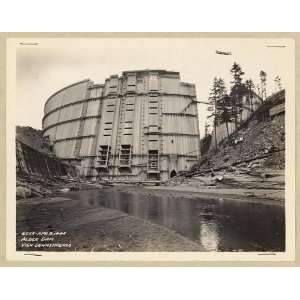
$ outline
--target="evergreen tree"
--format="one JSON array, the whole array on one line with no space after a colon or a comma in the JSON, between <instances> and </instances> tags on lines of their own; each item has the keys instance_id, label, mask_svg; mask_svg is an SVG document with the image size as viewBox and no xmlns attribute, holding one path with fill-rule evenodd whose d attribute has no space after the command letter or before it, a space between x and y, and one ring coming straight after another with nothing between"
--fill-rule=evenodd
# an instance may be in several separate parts
<instances>
[{"instance_id":1,"label":"evergreen tree","mask_svg":"<svg viewBox=\"0 0 300 300\"><path fill-rule=\"evenodd\" d=\"M218 114L217 109L217 83L218 79L216 77L213 79L213 83L208 100L208 106L207 110L211 113L207 118L212 118L212 122L214 133L215 143L215 147L217 150L217 140L216 131Z\"/></svg>"},{"instance_id":2,"label":"evergreen tree","mask_svg":"<svg viewBox=\"0 0 300 300\"><path fill-rule=\"evenodd\" d=\"M228 123L232 122L232 112L231 99L229 95L228 94L224 94L219 100L218 102L219 112L220 110L220 115L219 117L221 121L221 123L225 123L226 127L227 134L227 138L229 138L229 130Z\"/></svg>"},{"instance_id":3,"label":"evergreen tree","mask_svg":"<svg viewBox=\"0 0 300 300\"><path fill-rule=\"evenodd\" d=\"M218 143L217 138L217 134L216 130L217 126L221 120L222 112L222 107L221 103L226 93L226 89L225 84L223 79L219 78L219 79L215 77L213 81L213 83L208 101L209 103L208 109L211 113L208 117L208 118L212 118L212 122L214 130L215 147L217 150L217 145Z\"/></svg>"},{"instance_id":4,"label":"evergreen tree","mask_svg":"<svg viewBox=\"0 0 300 300\"><path fill-rule=\"evenodd\" d=\"M206 120L205 125L205 131L204 135L205 137L209 135L209 132L210 126Z\"/></svg>"},{"instance_id":5,"label":"evergreen tree","mask_svg":"<svg viewBox=\"0 0 300 300\"><path fill-rule=\"evenodd\" d=\"M242 77L244 73L241 68L240 65L235 62L234 63L230 71L233 77L233 81L230 83L232 84L231 89L230 96L232 100L232 115L234 120L235 126L235 132L237 132L238 128L238 118L242 119L241 118L241 114L243 109L242 97L244 92L244 87L242 81Z\"/></svg>"},{"instance_id":6,"label":"evergreen tree","mask_svg":"<svg viewBox=\"0 0 300 300\"><path fill-rule=\"evenodd\" d=\"M266 87L267 73L262 70L259 75L260 75L261 85L260 92L261 90L261 97L264 101L267 97Z\"/></svg>"},{"instance_id":7,"label":"evergreen tree","mask_svg":"<svg viewBox=\"0 0 300 300\"><path fill-rule=\"evenodd\" d=\"M255 86L252 80L250 79L249 79L245 81L245 85L247 92L247 101L249 104L251 114L252 112L253 114L254 109L253 108L253 94L255 87Z\"/></svg>"},{"instance_id":8,"label":"evergreen tree","mask_svg":"<svg viewBox=\"0 0 300 300\"><path fill-rule=\"evenodd\" d=\"M275 92L279 92L278 91L282 90L281 78L278 76L276 76L274 80L275 84Z\"/></svg>"}]
</instances>

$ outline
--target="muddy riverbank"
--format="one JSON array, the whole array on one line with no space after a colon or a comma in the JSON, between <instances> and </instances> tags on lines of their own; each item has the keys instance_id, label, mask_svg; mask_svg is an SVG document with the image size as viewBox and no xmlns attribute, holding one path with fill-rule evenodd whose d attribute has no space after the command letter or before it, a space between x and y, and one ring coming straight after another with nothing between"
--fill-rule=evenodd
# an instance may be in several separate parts
<instances>
[{"instance_id":1,"label":"muddy riverbank","mask_svg":"<svg viewBox=\"0 0 300 300\"><path fill-rule=\"evenodd\" d=\"M121 211L100 206L92 207L87 202L69 198L68 195L62 196L47 198L33 198L17 201L17 250L24 251L105 251L105 252L124 251L205 251L205 249L199 244L167 228L127 214ZM24 242L24 233L33 233L31 232L58 233L52 243L42 242L40 246L36 243ZM65 233L61 235L59 233Z\"/></svg>"},{"instance_id":2,"label":"muddy riverbank","mask_svg":"<svg viewBox=\"0 0 300 300\"><path fill-rule=\"evenodd\" d=\"M284 251L285 246L284 217L284 204L280 201L269 201L249 198L239 199L237 194L230 200L220 195L208 195L200 193L173 190L148 188L133 186L116 186L101 189L75 191L48 198L34 198L17 201L17 228L18 250L82 251ZM50 232L63 231L67 234L56 238L56 242L72 244L69 248L51 248L37 249L33 247L26 249L21 244L22 232L31 232L40 231Z\"/></svg>"}]
</instances>

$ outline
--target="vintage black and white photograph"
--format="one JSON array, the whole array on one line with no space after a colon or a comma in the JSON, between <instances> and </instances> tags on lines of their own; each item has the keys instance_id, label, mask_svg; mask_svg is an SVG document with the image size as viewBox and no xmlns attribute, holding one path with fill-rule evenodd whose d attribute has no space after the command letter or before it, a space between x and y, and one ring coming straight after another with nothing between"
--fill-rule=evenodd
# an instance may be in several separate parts
<instances>
[{"instance_id":1,"label":"vintage black and white photograph","mask_svg":"<svg viewBox=\"0 0 300 300\"><path fill-rule=\"evenodd\" d=\"M270 257L286 253L291 242L294 200L293 193L287 198L287 175L293 176L293 159L288 154L293 145L293 136L288 122L293 120L294 90L294 46L290 40L277 39L132 37L111 38L15 39L15 69L14 136L11 154L16 161L9 166L14 174L16 188L14 200L15 251L28 256L46 253L136 252L237 253L258 253Z\"/></svg>"}]
</instances>

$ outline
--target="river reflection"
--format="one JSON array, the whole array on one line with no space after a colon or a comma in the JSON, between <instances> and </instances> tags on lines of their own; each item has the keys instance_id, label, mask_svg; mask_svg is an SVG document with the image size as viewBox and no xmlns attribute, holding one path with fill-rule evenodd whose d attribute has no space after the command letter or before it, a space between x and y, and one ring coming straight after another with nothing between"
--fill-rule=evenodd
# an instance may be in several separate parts
<instances>
[{"instance_id":1,"label":"river reflection","mask_svg":"<svg viewBox=\"0 0 300 300\"><path fill-rule=\"evenodd\" d=\"M179 233L199 243L208 251L284 251L285 247L285 219L283 206L231 200L191 199L172 198L167 196L157 196L124 192L112 189L107 189L100 191L91 190L74 193L71 197L81 201L81 205L96 206L98 205L119 210L134 216L140 218L162 225Z\"/></svg>"}]
</instances>

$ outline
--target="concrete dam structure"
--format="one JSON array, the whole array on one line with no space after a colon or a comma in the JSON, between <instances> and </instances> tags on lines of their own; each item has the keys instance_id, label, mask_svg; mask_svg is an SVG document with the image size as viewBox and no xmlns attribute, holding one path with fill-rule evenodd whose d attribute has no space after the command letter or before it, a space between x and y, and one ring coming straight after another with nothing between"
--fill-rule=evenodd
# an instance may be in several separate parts
<instances>
[{"instance_id":1,"label":"concrete dam structure","mask_svg":"<svg viewBox=\"0 0 300 300\"><path fill-rule=\"evenodd\" d=\"M81 175L94 180L98 178L116 181L164 181L183 171L188 171L193 164L200 158L200 142L198 112L197 108L195 84L181 82L179 72L159 70L124 71L121 76L113 75L106 79L104 84L95 84L89 79L72 84L58 91L47 100L44 108L43 129L43 136L49 138L56 156L60 158L81 166Z\"/></svg>"}]
</instances>

